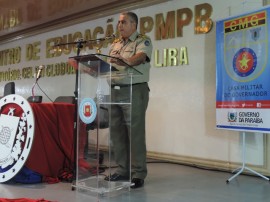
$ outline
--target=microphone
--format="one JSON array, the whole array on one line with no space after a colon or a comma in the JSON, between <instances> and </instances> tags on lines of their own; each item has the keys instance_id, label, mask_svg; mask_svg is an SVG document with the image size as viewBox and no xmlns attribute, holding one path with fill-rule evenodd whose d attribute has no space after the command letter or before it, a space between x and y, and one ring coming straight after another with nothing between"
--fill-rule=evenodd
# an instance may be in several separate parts
<instances>
[{"instance_id":1,"label":"microphone","mask_svg":"<svg viewBox=\"0 0 270 202\"><path fill-rule=\"evenodd\" d=\"M36 81L41 77L41 73L44 67L43 65L40 65L38 69L38 71L36 77Z\"/></svg>"}]
</instances>

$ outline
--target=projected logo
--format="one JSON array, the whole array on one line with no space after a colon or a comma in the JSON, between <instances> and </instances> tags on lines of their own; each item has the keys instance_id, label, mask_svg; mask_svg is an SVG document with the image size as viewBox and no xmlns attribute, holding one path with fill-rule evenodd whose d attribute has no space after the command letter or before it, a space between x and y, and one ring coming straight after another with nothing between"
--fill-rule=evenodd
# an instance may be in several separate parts
<instances>
[{"instance_id":1,"label":"projected logo","mask_svg":"<svg viewBox=\"0 0 270 202\"><path fill-rule=\"evenodd\" d=\"M0 101L0 107L1 111L0 118L0 176L0 182L5 182L9 180L17 174L21 169L26 161L30 151L32 145L34 132L34 118L32 110L30 104L22 97L18 95L10 95L3 97Z\"/></svg>"}]
</instances>

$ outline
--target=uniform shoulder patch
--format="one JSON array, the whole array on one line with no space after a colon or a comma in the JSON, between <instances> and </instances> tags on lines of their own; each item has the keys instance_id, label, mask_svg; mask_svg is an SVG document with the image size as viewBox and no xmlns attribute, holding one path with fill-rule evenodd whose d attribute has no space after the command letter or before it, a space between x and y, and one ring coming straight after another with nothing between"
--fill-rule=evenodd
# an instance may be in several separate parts
<instances>
[{"instance_id":1,"label":"uniform shoulder patch","mask_svg":"<svg viewBox=\"0 0 270 202\"><path fill-rule=\"evenodd\" d=\"M149 46L150 44L150 40L146 39L148 40L145 40L144 44L146 45L144 46Z\"/></svg>"},{"instance_id":2,"label":"uniform shoulder patch","mask_svg":"<svg viewBox=\"0 0 270 202\"><path fill-rule=\"evenodd\" d=\"M151 42L150 38L146 35L142 34L140 34L136 37L139 39L142 39L144 42L145 46L149 46Z\"/></svg>"},{"instance_id":3,"label":"uniform shoulder patch","mask_svg":"<svg viewBox=\"0 0 270 202\"><path fill-rule=\"evenodd\" d=\"M139 34L137 37L137 39L141 39L141 41L144 41L144 45L147 46L149 46L151 43L150 37L146 36L148 35L143 34Z\"/></svg>"}]
</instances>

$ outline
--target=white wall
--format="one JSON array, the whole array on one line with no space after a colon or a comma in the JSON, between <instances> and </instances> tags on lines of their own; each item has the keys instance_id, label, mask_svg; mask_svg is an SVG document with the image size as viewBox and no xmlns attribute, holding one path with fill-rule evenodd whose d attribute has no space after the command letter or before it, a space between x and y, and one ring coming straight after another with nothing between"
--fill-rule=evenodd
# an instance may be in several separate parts
<instances>
[{"instance_id":1,"label":"white wall","mask_svg":"<svg viewBox=\"0 0 270 202\"><path fill-rule=\"evenodd\" d=\"M154 31L147 34L153 39L154 49L162 50L165 48L179 48L185 46L188 50L189 64L175 67L164 67L162 68L152 67L150 86L151 89L149 106L147 114L147 143L148 151L169 154L229 162L237 162L241 161L241 143L238 132L223 130L217 130L215 127L215 25L210 33L198 35L194 35L194 15L192 23L184 28L183 37L173 39L158 41L154 40ZM166 12L186 7L189 8L194 12L194 6L203 3L208 3L212 5L213 11L211 17L214 22L219 19L238 14L251 10L262 7L262 0L251 0L247 1L239 0L207 0L203 1L195 0L172 0L165 3L135 10L139 17L150 16L154 18L157 13L163 13L166 18ZM44 64L56 63L60 61L66 61L69 56L74 56L75 52L68 56L63 55L57 58L45 59L45 41L49 38L79 31L83 31L88 28L91 29L97 26L105 26L107 17L92 21L79 24L73 26L23 39L0 46L0 51L9 48L15 47L19 45L24 48L25 44L42 41L41 48L41 61L32 62L26 62L23 58L21 64L2 67L0 71L10 68L19 68ZM75 82L74 75L67 75L59 77L47 77L40 79L39 84L52 100L58 95L73 95ZM247 162L260 166L263 162L263 140L262 135L249 134L247 140L248 153ZM16 93L27 97L31 95L31 88L34 82L34 78L16 81ZM25 58L25 51L22 47L22 54ZM43 94L37 88L36 94ZM118 14L110 17L118 18ZM43 95L45 102L49 100ZM6 82L1 82L2 87ZM108 50L102 50L104 54ZM0 89L1 94L3 89Z\"/></svg>"},{"instance_id":2,"label":"white wall","mask_svg":"<svg viewBox=\"0 0 270 202\"><path fill-rule=\"evenodd\" d=\"M149 151L157 151L163 153L207 159L237 162L241 160L241 150L238 132L215 129L215 26L210 33L203 35L194 35L193 26L189 26L184 28L183 38L168 41L156 44L167 47L184 46L188 47L189 61L189 65L185 66L158 69L152 67L151 74L151 98L148 113L148 134L147 139ZM223 18L257 8L262 6L262 1L213 1L203 1L213 5L213 14L211 17L214 21ZM247 161L254 164L263 164L263 140L261 135L256 136L249 134L247 140L248 150ZM173 1L153 7L154 12L165 12L179 8L186 7L194 9L194 5L198 4L202 1L193 1L186 0L182 1Z\"/></svg>"}]
</instances>

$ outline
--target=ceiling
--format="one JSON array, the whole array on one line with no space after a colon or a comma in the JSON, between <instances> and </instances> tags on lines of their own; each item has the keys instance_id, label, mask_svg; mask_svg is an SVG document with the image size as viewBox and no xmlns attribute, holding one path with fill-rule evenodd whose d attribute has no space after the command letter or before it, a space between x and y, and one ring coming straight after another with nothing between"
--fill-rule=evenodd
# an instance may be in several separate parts
<instances>
[{"instance_id":1,"label":"ceiling","mask_svg":"<svg viewBox=\"0 0 270 202\"><path fill-rule=\"evenodd\" d=\"M169 0L0 0L0 42L6 42L39 32L50 29L54 29L66 26L72 23L81 22L114 14L122 10L128 9L129 10L148 5L164 2Z\"/></svg>"}]
</instances>

